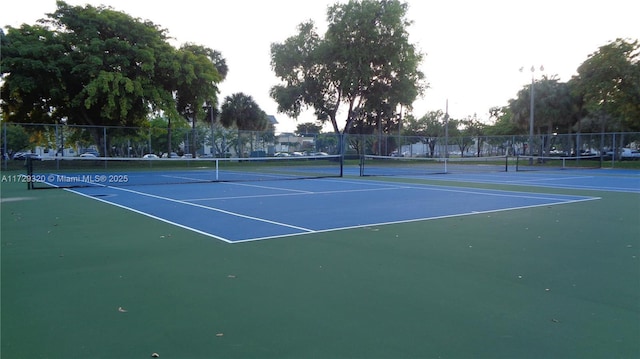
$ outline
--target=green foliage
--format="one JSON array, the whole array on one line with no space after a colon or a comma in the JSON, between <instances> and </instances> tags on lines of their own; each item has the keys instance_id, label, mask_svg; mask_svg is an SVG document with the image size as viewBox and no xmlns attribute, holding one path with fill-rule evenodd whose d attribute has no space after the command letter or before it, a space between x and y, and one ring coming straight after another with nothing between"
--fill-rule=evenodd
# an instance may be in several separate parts
<instances>
[{"instance_id":1,"label":"green foliage","mask_svg":"<svg viewBox=\"0 0 640 359\"><path fill-rule=\"evenodd\" d=\"M242 131L265 131L269 126L269 122L266 114L257 104L252 97L241 93L237 93L225 98L225 102L222 104L220 120L222 125L227 128L234 127Z\"/></svg>"},{"instance_id":2,"label":"green foliage","mask_svg":"<svg viewBox=\"0 0 640 359\"><path fill-rule=\"evenodd\" d=\"M578 75L572 79L572 91L583 100L584 107L592 118L598 118L602 128L613 130L627 130L636 131L640 130L640 44L637 40L633 41L618 39L601 47L588 58L578 69Z\"/></svg>"},{"instance_id":3,"label":"green foliage","mask_svg":"<svg viewBox=\"0 0 640 359\"><path fill-rule=\"evenodd\" d=\"M569 132L575 131L582 132L640 131L640 43L636 40L618 39L602 47L592 54L577 69L578 74L565 84L554 78L545 77L534 83L534 132L542 134L549 134L556 131ZM488 133L493 135L524 134L528 132L530 109L531 84L519 91L515 99L510 100L507 107L495 107L489 110L494 124L487 129Z\"/></svg>"},{"instance_id":4,"label":"green foliage","mask_svg":"<svg viewBox=\"0 0 640 359\"><path fill-rule=\"evenodd\" d=\"M64 85L63 78L66 74L64 70L68 65L68 59L64 54L69 52L69 48L62 39L41 25L24 25L19 28L8 28L8 34L2 33L2 56L0 60L3 82L1 90L3 115L5 120L9 122L38 122L53 123L66 115L57 107L69 99Z\"/></svg>"},{"instance_id":5,"label":"green foliage","mask_svg":"<svg viewBox=\"0 0 640 359\"><path fill-rule=\"evenodd\" d=\"M571 121L575 118L574 114L576 109L568 84L558 81L557 79L544 76L540 81L536 81L532 84L519 91L516 99L512 99L509 103L509 110L513 116L513 121L523 130L529 128L531 103L531 93L533 84L534 100L534 130L538 133L550 134L560 128L565 128L571 125Z\"/></svg>"},{"instance_id":6,"label":"green foliage","mask_svg":"<svg viewBox=\"0 0 640 359\"><path fill-rule=\"evenodd\" d=\"M322 130L322 125L314 124L316 123L306 122L307 123L302 123L298 124L295 133L302 136L309 135L315 135L319 134Z\"/></svg>"},{"instance_id":7,"label":"green foliage","mask_svg":"<svg viewBox=\"0 0 640 359\"><path fill-rule=\"evenodd\" d=\"M440 110L436 111L431 111L417 119L411 115L407 116L403 124L403 134L407 136L412 136L429 147L429 157L435 157L435 148L439 137L445 137L445 128L447 121L446 115Z\"/></svg>"},{"instance_id":8,"label":"green foliage","mask_svg":"<svg viewBox=\"0 0 640 359\"><path fill-rule=\"evenodd\" d=\"M214 99L213 103L217 102L216 97L217 89L213 84L220 82L222 78L215 67L212 61L215 55L214 51L203 47L191 44L185 44L177 54L179 63L183 64L178 71L177 82L177 110L183 117L190 121L202 117L203 110L202 105Z\"/></svg>"},{"instance_id":9,"label":"green foliage","mask_svg":"<svg viewBox=\"0 0 640 359\"><path fill-rule=\"evenodd\" d=\"M316 138L315 142L316 150L326 152L330 154L335 154L339 153L339 149L338 145L339 145L338 137L334 134L329 134L325 133L323 134L319 134Z\"/></svg>"},{"instance_id":10,"label":"green foliage","mask_svg":"<svg viewBox=\"0 0 640 359\"><path fill-rule=\"evenodd\" d=\"M122 126L142 127L152 113L161 112L171 121L192 113L200 113L204 101L216 101L218 90L216 84L223 80L227 71L226 63L219 53L205 47L188 44L177 50L169 44L166 31L153 23L137 19L107 7L73 6L58 0L57 10L39 25L23 25L19 28L8 28L7 34L1 34L3 54L1 65L4 82L2 86L2 109L6 121L14 122L56 123L65 118L70 125ZM94 142L102 148L102 133L94 131Z\"/></svg>"},{"instance_id":11,"label":"green foliage","mask_svg":"<svg viewBox=\"0 0 640 359\"><path fill-rule=\"evenodd\" d=\"M24 127L17 125L5 124L6 134L6 145L5 143L5 137L4 133L0 135L0 147L4 151L5 145L8 153L13 153L27 149L29 149L30 143L30 136L27 132Z\"/></svg>"},{"instance_id":12,"label":"green foliage","mask_svg":"<svg viewBox=\"0 0 640 359\"><path fill-rule=\"evenodd\" d=\"M518 127L516 123L512 120L514 116L508 106L502 107L494 107L489 110L490 120L492 120L493 124L486 127L486 134L490 136L498 136L520 134L518 133L524 134L521 127Z\"/></svg>"},{"instance_id":13,"label":"green foliage","mask_svg":"<svg viewBox=\"0 0 640 359\"><path fill-rule=\"evenodd\" d=\"M445 121L446 121L445 114L440 110L435 111L429 111L428 113L417 119L413 115L407 116L403 124L403 134L409 136L416 136L432 138L436 138L444 135Z\"/></svg>"},{"instance_id":14,"label":"green foliage","mask_svg":"<svg viewBox=\"0 0 640 359\"><path fill-rule=\"evenodd\" d=\"M279 106L278 110L294 117L298 116L303 108L311 107L320 122L330 121L335 132L339 133L337 116L340 105L347 105L344 133L369 133L382 126L381 121L396 119L398 105L410 107L414 100L423 90L423 74L417 69L423 57L408 40L407 27L412 23L405 19L407 5L396 0L384 1L365 0L361 1L352 0L345 4L337 4L329 7L327 14L329 25L324 37L318 35L312 22L300 24L297 35L271 46L271 65L276 75L284 82L271 88L271 95Z\"/></svg>"},{"instance_id":15,"label":"green foliage","mask_svg":"<svg viewBox=\"0 0 640 359\"><path fill-rule=\"evenodd\" d=\"M149 125L149 130L150 142L152 143L152 147L148 152L160 155L166 152L177 152L178 148L173 143L169 145L169 138L168 134L169 122L168 118L157 116L150 120ZM188 123L184 120L171 121L171 130L172 136L170 137L181 139L185 138L189 132L190 128Z\"/></svg>"},{"instance_id":16,"label":"green foliage","mask_svg":"<svg viewBox=\"0 0 640 359\"><path fill-rule=\"evenodd\" d=\"M459 146L462 143L465 147L474 143L475 141L476 147L476 156L481 157L481 148L483 141L483 139L486 134L486 125L479 120L476 115L474 115L460 121L461 130L460 137L465 140L459 142ZM461 153L463 156L465 152L463 149L464 147L460 146Z\"/></svg>"}]
</instances>

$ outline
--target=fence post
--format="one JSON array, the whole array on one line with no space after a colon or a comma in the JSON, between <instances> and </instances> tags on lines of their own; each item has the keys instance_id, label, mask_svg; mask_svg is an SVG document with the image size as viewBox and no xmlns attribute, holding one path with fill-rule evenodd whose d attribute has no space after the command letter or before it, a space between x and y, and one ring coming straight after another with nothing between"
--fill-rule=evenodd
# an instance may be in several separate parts
<instances>
[{"instance_id":1,"label":"fence post","mask_svg":"<svg viewBox=\"0 0 640 359\"><path fill-rule=\"evenodd\" d=\"M107 157L108 157L107 153L107 135L106 126L103 126L103 144L104 156Z\"/></svg>"},{"instance_id":2,"label":"fence post","mask_svg":"<svg viewBox=\"0 0 640 359\"><path fill-rule=\"evenodd\" d=\"M3 158L2 158L4 169L7 170L8 166L8 161L9 159L7 151L7 122L3 123L3 150L2 148Z\"/></svg>"}]
</instances>

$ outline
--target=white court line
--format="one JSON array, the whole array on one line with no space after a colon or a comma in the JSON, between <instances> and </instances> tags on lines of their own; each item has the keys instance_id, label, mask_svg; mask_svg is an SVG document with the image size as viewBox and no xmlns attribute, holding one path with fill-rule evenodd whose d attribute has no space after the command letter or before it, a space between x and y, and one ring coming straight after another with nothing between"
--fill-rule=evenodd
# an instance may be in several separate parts
<instances>
[{"instance_id":1,"label":"white court line","mask_svg":"<svg viewBox=\"0 0 640 359\"><path fill-rule=\"evenodd\" d=\"M197 233L216 239L223 241L227 243L233 243L235 242L227 239L210 233L198 230L192 227L186 226L173 221L168 220L164 218L156 216L146 212L137 210L133 208L102 199L97 197L70 189L65 189L66 191L77 194L84 197L118 207L154 219Z\"/></svg>"},{"instance_id":2,"label":"white court line","mask_svg":"<svg viewBox=\"0 0 640 359\"><path fill-rule=\"evenodd\" d=\"M241 199L247 199L273 197L280 197L306 195L318 195L342 193L373 192L379 191L396 190L408 189L427 190L458 193L480 195L511 198L532 199L559 201L564 201L568 197L585 197L583 196L573 196L553 197L535 196L523 195L522 192L512 192L517 194L508 194L509 191L499 191L505 193L492 193L464 190L435 188L427 187L402 186L395 186L390 187L371 189L343 190L311 192L256 195L237 196L184 199L179 201L192 202L218 200ZM592 197L595 199L601 199L598 197Z\"/></svg>"},{"instance_id":3,"label":"white court line","mask_svg":"<svg viewBox=\"0 0 640 359\"><path fill-rule=\"evenodd\" d=\"M181 199L184 201L192 202L214 200L244 199L262 198L269 197L282 197L289 196L312 195L319 195L341 193L371 192L377 191L381 191L402 189L404 187L387 187L385 188L366 189L348 190L322 191L314 192L302 191L299 193L282 193L276 194L254 195L237 196L221 197L197 198L191 199Z\"/></svg>"},{"instance_id":4,"label":"white court line","mask_svg":"<svg viewBox=\"0 0 640 359\"><path fill-rule=\"evenodd\" d=\"M123 188L119 187L109 187L113 189L136 194L144 196L162 200L186 205L226 214L238 217L257 221L294 229L306 232L315 232L313 230L306 228L260 218L241 214L212 207L197 204L160 196ZM118 205L114 203L114 205L123 208L155 218L157 217L135 209L122 205ZM85 195L88 197L103 201L110 204L111 202L102 200L89 195ZM180 227L189 229L190 227L179 225ZM193 229L195 232L202 233L197 230ZM174 223L169 221L163 220L168 223ZM214 236L217 238L222 239L222 237ZM74 191L72 192L76 193L78 192Z\"/></svg>"},{"instance_id":5,"label":"white court line","mask_svg":"<svg viewBox=\"0 0 640 359\"><path fill-rule=\"evenodd\" d=\"M313 194L313 192L307 191L284 188L268 186L226 182L222 182L221 185L228 185L243 186L248 187L283 191L288 192L295 192L293 193L284 193L263 195L245 196L216 197L201 198L186 199L182 199L183 201L192 202L212 200L240 199L245 198L254 198L269 197L286 196L306 194Z\"/></svg>"},{"instance_id":6,"label":"white court line","mask_svg":"<svg viewBox=\"0 0 640 359\"><path fill-rule=\"evenodd\" d=\"M532 183L539 180L533 180L529 181L525 180L517 181L500 180L490 179L470 180L459 178L452 178L448 180L459 183L474 183L497 184L503 184L513 186L524 186L528 188L532 186L542 188L566 189L575 190L603 191L608 192L640 193L640 186L636 188L596 186L589 185L569 184L543 183Z\"/></svg>"},{"instance_id":7,"label":"white court line","mask_svg":"<svg viewBox=\"0 0 640 359\"><path fill-rule=\"evenodd\" d=\"M412 219L408 220L403 220L365 224L354 226L350 226L326 229L327 230L318 230L307 233L298 233L282 235L259 237L241 240L233 241L230 243L233 244L251 242L279 238L290 237L313 234L333 232L347 230L378 226L382 226L434 220L441 219L461 217L489 213L496 213L513 210L527 209L532 208L575 203L595 200L599 200L601 198L593 197L554 203L549 203L525 206L513 207L493 210L479 211L475 211L464 213L448 215Z\"/></svg>"},{"instance_id":8,"label":"white court line","mask_svg":"<svg viewBox=\"0 0 640 359\"><path fill-rule=\"evenodd\" d=\"M314 192L285 188L260 185L243 183L231 182L227 182L223 184L238 186L241 186L255 188L269 189L273 189L283 191L287 191L305 193L312 193Z\"/></svg>"},{"instance_id":9,"label":"white court line","mask_svg":"<svg viewBox=\"0 0 640 359\"><path fill-rule=\"evenodd\" d=\"M536 199L558 201L564 201L568 197L580 197L585 198L584 196L578 196L564 195L561 197L549 197L529 195L524 195L523 192L511 192L514 193L519 193L517 194L507 194L511 191L496 191L501 193L491 193L481 192L469 190L445 189L434 189L437 191L449 192L469 194L482 195L500 197L516 198L531 199ZM586 198L591 199L602 199L599 197L586 197ZM426 190L431 190L431 188L423 188ZM418 186L416 189L420 189Z\"/></svg>"},{"instance_id":10,"label":"white court line","mask_svg":"<svg viewBox=\"0 0 640 359\"><path fill-rule=\"evenodd\" d=\"M384 185L394 189L411 189L428 190L448 192L452 192L482 195L502 197L551 200L556 201L562 201L567 199L567 197L578 197L583 198L586 196L566 195L558 195L562 197L548 197L529 195L525 195L526 192L487 189L469 190L459 189L456 187L425 184L407 184L401 185L386 182L372 181L366 181L373 184L380 185ZM588 197L586 198L601 199L600 197ZM350 181L350 183L355 183L359 184L362 182Z\"/></svg>"},{"instance_id":11,"label":"white court line","mask_svg":"<svg viewBox=\"0 0 640 359\"><path fill-rule=\"evenodd\" d=\"M504 193L492 193L446 188L439 188L440 186L427 185L411 186L399 186L381 182L382 188L372 189L347 190L320 192L310 194L343 193L372 191L385 190L408 189L431 190L506 197L536 199L554 201L557 203L548 203L483 211L478 211L442 216L418 218L417 219L372 223L354 226L341 227L322 230L314 230L288 224L245 215L216 208L151 194L119 187L107 187L113 189L167 201L186 205L262 222L294 229L302 231L300 233L286 234L235 240L231 240L184 225L126 206L115 203L70 189L68 191L121 208L170 224L213 238L218 239L231 244L302 235L317 233L329 232L375 226L406 223L429 220L498 212L563 204L575 203L602 199L598 197L589 197L571 200L565 198L513 195ZM302 195L306 193L290 193L280 195ZM510 192L508 191L496 191L500 192Z\"/></svg>"},{"instance_id":12,"label":"white court line","mask_svg":"<svg viewBox=\"0 0 640 359\"><path fill-rule=\"evenodd\" d=\"M589 178L594 178L594 176L574 176L572 177L563 177L547 178L525 179L510 181L504 181L511 183L532 182L553 181L573 180Z\"/></svg>"},{"instance_id":13,"label":"white court line","mask_svg":"<svg viewBox=\"0 0 640 359\"><path fill-rule=\"evenodd\" d=\"M268 220L261 218L246 215L216 208L197 204L184 201L161 196L146 193L118 187L113 187L115 189L136 194L149 197L177 203L183 204L226 214L234 216L253 220L286 227L303 231L307 231L311 232L313 230L302 227L291 225L284 223Z\"/></svg>"}]
</instances>

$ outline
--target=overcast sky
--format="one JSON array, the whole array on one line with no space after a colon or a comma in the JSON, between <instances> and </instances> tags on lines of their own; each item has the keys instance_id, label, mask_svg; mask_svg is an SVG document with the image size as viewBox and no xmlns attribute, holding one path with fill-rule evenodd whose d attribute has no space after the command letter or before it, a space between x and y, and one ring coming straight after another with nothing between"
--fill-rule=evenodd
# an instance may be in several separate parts
<instances>
[{"instance_id":1,"label":"overcast sky","mask_svg":"<svg viewBox=\"0 0 640 359\"><path fill-rule=\"evenodd\" d=\"M508 1L490 0L407 0L409 7L407 18L415 23L409 28L410 40L426 55L421 68L430 86L425 95L414 103L414 115L419 117L431 110L444 110L448 99L450 116L460 118L476 114L481 119L487 120L489 107L506 105L526 83L530 83L532 74L530 68L535 64L534 76L555 75L563 81L568 81L582 62L600 47L617 38L640 39L640 2L636 0L579 1L567 0ZM268 95L269 89L278 82L270 68L270 44L283 41L297 32L296 25L312 18L322 34L326 28L326 10L329 5L346 1L326 0L242 0L220 1L184 0L177 1L93 0L67 0L71 5L106 5L135 17L151 21L168 30L176 47L186 42L193 42L220 51L230 67L228 77L220 86L221 99L238 91L252 96L261 108L278 119L278 132L293 131L296 126L295 120L277 112L277 105ZM31 24L56 9L55 0L4 1L0 8L0 26L18 26L24 23ZM313 115L308 111L297 122L314 121Z\"/></svg>"}]
</instances>

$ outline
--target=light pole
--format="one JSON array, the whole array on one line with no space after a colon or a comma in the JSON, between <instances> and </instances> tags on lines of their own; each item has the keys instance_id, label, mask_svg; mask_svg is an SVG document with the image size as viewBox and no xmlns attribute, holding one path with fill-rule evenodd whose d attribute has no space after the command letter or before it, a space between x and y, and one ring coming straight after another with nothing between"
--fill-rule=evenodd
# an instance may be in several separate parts
<instances>
[{"instance_id":1,"label":"light pole","mask_svg":"<svg viewBox=\"0 0 640 359\"><path fill-rule=\"evenodd\" d=\"M447 159L449 158L448 139L449 136L448 131L449 122L448 103L448 99L446 100L445 115L445 158Z\"/></svg>"},{"instance_id":2,"label":"light pole","mask_svg":"<svg viewBox=\"0 0 640 359\"><path fill-rule=\"evenodd\" d=\"M532 73L531 77L530 100L530 108L529 131L529 138L528 143L530 159L530 165L533 161L533 148L534 126L534 99L535 95L534 93L535 81L534 74L536 70L535 66L531 66L531 73ZM544 71L544 67L540 65L540 72ZM520 70L522 73L522 68Z\"/></svg>"},{"instance_id":3,"label":"light pole","mask_svg":"<svg viewBox=\"0 0 640 359\"><path fill-rule=\"evenodd\" d=\"M215 122L214 116L213 105L208 100L202 108L206 111L210 111L211 129L211 146L210 153L214 158L216 157L215 138L214 126Z\"/></svg>"},{"instance_id":4,"label":"light pole","mask_svg":"<svg viewBox=\"0 0 640 359\"><path fill-rule=\"evenodd\" d=\"M63 126L61 127L60 136L60 146L61 150L60 151L61 157L64 157L64 145L65 147L64 141L65 141L64 137L64 133L65 127L67 124L67 117L63 117L60 121Z\"/></svg>"}]
</instances>

